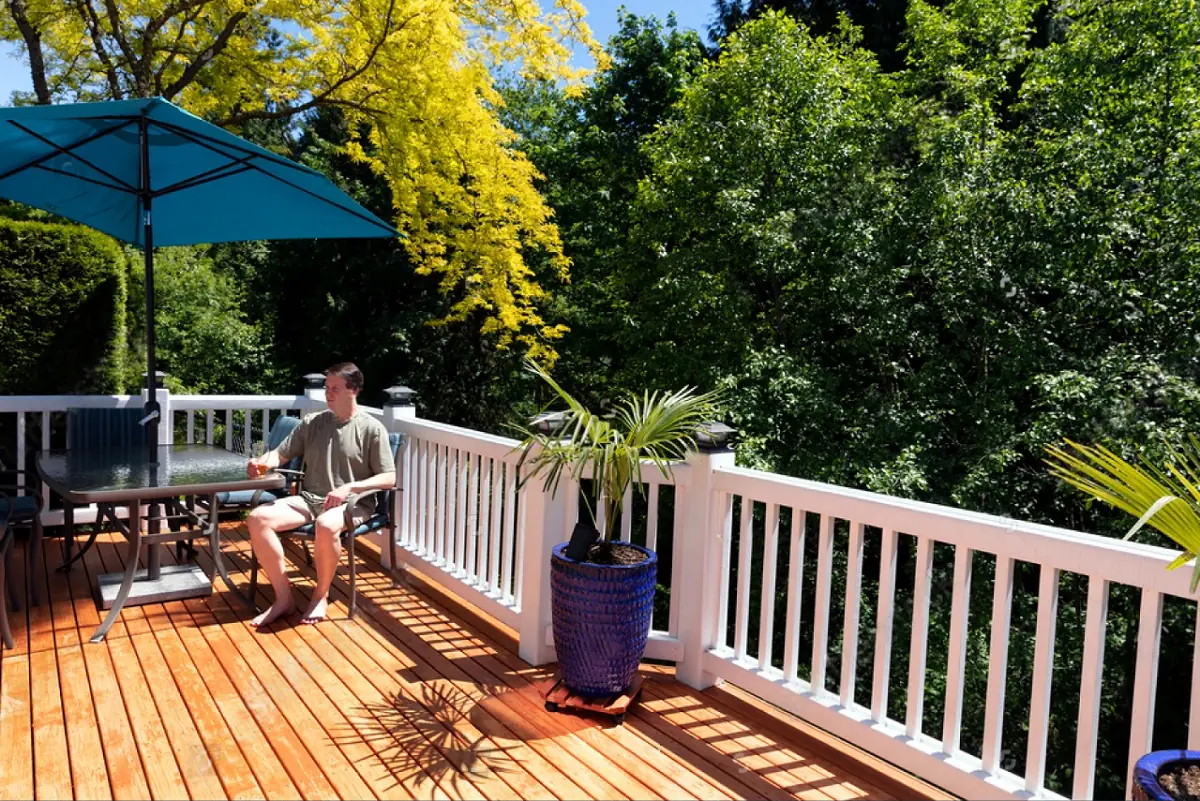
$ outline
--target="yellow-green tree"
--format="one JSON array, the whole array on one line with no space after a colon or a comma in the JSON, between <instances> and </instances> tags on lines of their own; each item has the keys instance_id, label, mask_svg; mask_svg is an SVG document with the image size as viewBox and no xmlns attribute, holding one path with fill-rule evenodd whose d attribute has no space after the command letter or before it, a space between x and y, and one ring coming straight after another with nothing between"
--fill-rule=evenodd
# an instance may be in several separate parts
<instances>
[{"instance_id":1,"label":"yellow-green tree","mask_svg":"<svg viewBox=\"0 0 1200 801\"><path fill-rule=\"evenodd\" d=\"M571 42L586 42L600 62L604 57L583 20L584 10L577 0L557 0L545 11L536 0L2 0L0 38L18 44L27 56L34 91L17 102L43 103L160 96L233 130L254 119L285 119L326 105L342 108L362 138L351 143L351 154L368 162L392 187L396 220L421 271L439 275L443 289L456 300L444 322L477 320L501 348L520 341L535 358L549 359L563 328L543 322L538 310L545 293L526 261L531 252L542 251L559 279L566 280L568 266L551 213L535 189L536 171L524 156L510 147L514 135L497 120L493 75L503 68L576 85L584 73L569 64Z\"/></svg>"}]
</instances>

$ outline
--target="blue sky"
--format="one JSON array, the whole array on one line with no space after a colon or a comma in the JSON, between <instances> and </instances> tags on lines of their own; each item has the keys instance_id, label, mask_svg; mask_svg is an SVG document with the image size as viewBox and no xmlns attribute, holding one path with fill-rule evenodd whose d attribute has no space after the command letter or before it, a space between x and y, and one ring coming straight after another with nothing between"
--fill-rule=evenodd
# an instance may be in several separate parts
<instances>
[{"instance_id":1,"label":"blue sky","mask_svg":"<svg viewBox=\"0 0 1200 801\"><path fill-rule=\"evenodd\" d=\"M603 43L617 31L617 9L622 4L632 13L648 16L653 15L664 19L671 11L675 12L678 25L681 29L693 29L699 31L702 37L706 36L705 30L712 14L712 3L706 0L593 0L582 0L588 11L588 21L596 38ZM7 105L13 90L31 90L31 85L27 67L19 57L14 57L17 51L9 46L0 44L0 105ZM591 57L581 48L577 48L576 58L581 66L592 66ZM541 0L544 6L552 5L548 0Z\"/></svg>"}]
</instances>

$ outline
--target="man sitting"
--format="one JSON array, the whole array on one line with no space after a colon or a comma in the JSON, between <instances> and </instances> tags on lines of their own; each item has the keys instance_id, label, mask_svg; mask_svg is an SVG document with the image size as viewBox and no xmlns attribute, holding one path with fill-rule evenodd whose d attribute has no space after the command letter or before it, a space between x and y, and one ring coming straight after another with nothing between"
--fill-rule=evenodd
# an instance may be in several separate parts
<instances>
[{"instance_id":1,"label":"man sitting","mask_svg":"<svg viewBox=\"0 0 1200 801\"><path fill-rule=\"evenodd\" d=\"M291 530L315 520L314 558L318 584L302 621L313 624L325 618L328 594L340 558L342 533L346 527L346 503L348 496L374 489L388 489L395 485L396 473L387 430L384 425L358 408L357 397L363 386L363 373L352 363L338 363L326 371L325 392L328 409L308 415L277 449L249 461L247 475L254 478L297 457L304 456L305 473L301 495L285 497L252 510L247 521L253 549L275 592L275 602L251 622L258 628L294 611L295 607L286 573L283 548L276 532ZM368 498L352 511L353 526L361 525L374 511L374 498Z\"/></svg>"}]
</instances>

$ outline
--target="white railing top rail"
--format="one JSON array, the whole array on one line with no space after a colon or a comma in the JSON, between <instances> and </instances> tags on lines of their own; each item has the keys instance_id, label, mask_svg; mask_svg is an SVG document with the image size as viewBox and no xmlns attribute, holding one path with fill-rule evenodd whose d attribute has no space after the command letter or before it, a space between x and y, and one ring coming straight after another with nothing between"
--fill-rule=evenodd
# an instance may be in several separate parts
<instances>
[{"instance_id":1,"label":"white railing top rail","mask_svg":"<svg viewBox=\"0 0 1200 801\"><path fill-rule=\"evenodd\" d=\"M759 501L779 504L883 529L889 529L983 552L1106 580L1195 600L1190 590L1191 570L1166 571L1165 567L1179 555L1177 551L1161 547L900 498L737 467L714 469L714 486L717 491L747 495Z\"/></svg>"},{"instance_id":2,"label":"white railing top rail","mask_svg":"<svg viewBox=\"0 0 1200 801\"><path fill-rule=\"evenodd\" d=\"M286 410L298 408L306 408L310 402L304 395L173 395L171 397L171 408L177 411L200 410Z\"/></svg>"},{"instance_id":3,"label":"white railing top rail","mask_svg":"<svg viewBox=\"0 0 1200 801\"><path fill-rule=\"evenodd\" d=\"M69 408L122 408L132 406L140 407L143 402L140 395L51 395L47 396L0 396L0 413L35 412L52 412L65 411Z\"/></svg>"}]
</instances>

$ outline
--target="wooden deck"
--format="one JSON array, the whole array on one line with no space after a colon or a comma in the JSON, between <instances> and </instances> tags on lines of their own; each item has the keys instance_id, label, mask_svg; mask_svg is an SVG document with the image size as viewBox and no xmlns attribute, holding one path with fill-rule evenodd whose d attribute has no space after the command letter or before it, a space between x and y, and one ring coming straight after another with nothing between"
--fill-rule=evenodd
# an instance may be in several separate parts
<instances>
[{"instance_id":1,"label":"wooden deck","mask_svg":"<svg viewBox=\"0 0 1200 801\"><path fill-rule=\"evenodd\" d=\"M706 798L832 799L922 797L938 791L742 695L719 687L700 693L674 681L669 668L647 667L644 695L624 725L545 711L536 686L553 672L521 662L508 635L416 582L396 586L376 561L359 572L359 616L347 622L343 574L335 583L331 620L318 626L284 625L259 634L247 625L249 614L223 591L204 599L125 609L104 644L86 642L100 618L90 590L97 574L121 569L117 545L104 540L88 554L83 568L64 575L44 566L51 601L11 615L16 648L0 658L0 798L97 798L525 798ZM225 531L233 567L245 570L247 544L238 525ZM294 582L307 595L313 577L295 550L291 553ZM58 540L48 540L46 561L58 564ZM14 577L24 589L23 570Z\"/></svg>"}]
</instances>

